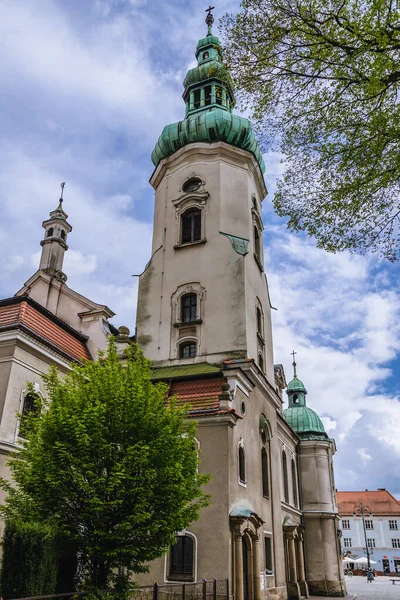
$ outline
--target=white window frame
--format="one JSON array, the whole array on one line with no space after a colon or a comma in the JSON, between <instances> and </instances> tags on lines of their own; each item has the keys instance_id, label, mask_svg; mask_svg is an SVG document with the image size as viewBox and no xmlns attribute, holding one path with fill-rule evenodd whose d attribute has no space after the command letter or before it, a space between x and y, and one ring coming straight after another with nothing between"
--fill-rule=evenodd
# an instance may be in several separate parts
<instances>
[{"instance_id":1,"label":"white window frame","mask_svg":"<svg viewBox=\"0 0 400 600\"><path fill-rule=\"evenodd\" d=\"M342 529L345 530L350 530L350 520L348 519L342 519Z\"/></svg>"}]
</instances>

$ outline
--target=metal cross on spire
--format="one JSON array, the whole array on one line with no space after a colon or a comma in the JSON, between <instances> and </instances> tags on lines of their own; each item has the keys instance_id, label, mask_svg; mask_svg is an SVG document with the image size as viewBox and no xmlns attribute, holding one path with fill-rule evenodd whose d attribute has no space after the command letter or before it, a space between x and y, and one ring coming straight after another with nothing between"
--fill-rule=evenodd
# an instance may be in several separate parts
<instances>
[{"instance_id":1,"label":"metal cross on spire","mask_svg":"<svg viewBox=\"0 0 400 600\"><path fill-rule=\"evenodd\" d=\"M62 182L60 185L61 189L60 204L62 204L63 200L63 195L64 189L66 182Z\"/></svg>"},{"instance_id":2,"label":"metal cross on spire","mask_svg":"<svg viewBox=\"0 0 400 600\"><path fill-rule=\"evenodd\" d=\"M211 35L212 31L211 32L211 28L214 22L214 18L212 14L211 15L211 11L215 9L215 7L210 5L210 6L204 11L208 13L206 17L205 21L208 27L208 35Z\"/></svg>"},{"instance_id":3,"label":"metal cross on spire","mask_svg":"<svg viewBox=\"0 0 400 600\"><path fill-rule=\"evenodd\" d=\"M291 354L293 358L293 362L292 365L294 369L294 377L297 377L296 368L297 364L296 366L295 355L298 353L293 350Z\"/></svg>"}]
</instances>

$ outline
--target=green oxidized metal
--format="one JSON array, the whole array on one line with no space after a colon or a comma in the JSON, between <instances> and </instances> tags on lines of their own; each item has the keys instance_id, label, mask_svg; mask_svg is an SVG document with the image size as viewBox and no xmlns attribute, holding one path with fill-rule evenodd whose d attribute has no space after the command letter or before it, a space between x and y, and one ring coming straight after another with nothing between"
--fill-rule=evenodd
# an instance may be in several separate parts
<instances>
[{"instance_id":1,"label":"green oxidized metal","mask_svg":"<svg viewBox=\"0 0 400 600\"><path fill-rule=\"evenodd\" d=\"M201 112L189 116L182 121L168 125L164 129L151 155L153 163L156 167L162 159L172 155L176 151L188 144L196 142L202 142L211 143L219 141L223 141L252 153L256 159L263 173L265 169L265 165L256 139L252 130L250 122L245 118L215 107L213 110Z\"/></svg>"},{"instance_id":2,"label":"green oxidized metal","mask_svg":"<svg viewBox=\"0 0 400 600\"><path fill-rule=\"evenodd\" d=\"M162 160L188 144L198 142L212 143L222 141L252 153L263 173L265 166L259 146L248 119L232 114L232 108L235 102L228 72L222 62L221 57L221 46L217 37L210 33L199 41L196 50L197 66L189 70L184 80L184 89L183 98L186 104L186 115L184 120L166 126L158 140L152 153L152 160L155 166Z\"/></svg>"},{"instance_id":3,"label":"green oxidized metal","mask_svg":"<svg viewBox=\"0 0 400 600\"><path fill-rule=\"evenodd\" d=\"M306 389L303 383L295 376L289 383L287 387L287 392L289 400L289 407L284 412L284 418L296 433L304 440L329 440L328 436L325 431L323 423L315 411L306 406L306 401L305 397L307 393Z\"/></svg>"}]
</instances>

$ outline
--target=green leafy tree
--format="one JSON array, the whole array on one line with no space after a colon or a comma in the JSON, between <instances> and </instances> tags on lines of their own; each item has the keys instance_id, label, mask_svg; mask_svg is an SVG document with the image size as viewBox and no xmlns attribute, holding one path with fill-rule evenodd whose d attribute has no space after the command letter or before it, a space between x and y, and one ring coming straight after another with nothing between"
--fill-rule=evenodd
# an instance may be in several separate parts
<instances>
[{"instance_id":1,"label":"green leafy tree","mask_svg":"<svg viewBox=\"0 0 400 600\"><path fill-rule=\"evenodd\" d=\"M195 440L196 423L187 419L187 411L177 406L174 399L167 400L167 385L151 383L151 365L135 345L128 347L123 362L118 354L115 343L111 340L106 356L100 356L99 360L73 366L72 371L62 379L54 368L44 379L49 399L45 406L27 415L24 430L27 438L18 454L10 462L14 483L13 488L3 480L2 485L9 491L3 512L8 519L22 514L29 519L51 523L59 538L78 552L82 584L102 589L111 584L127 582L132 574L146 570L146 563L163 554L169 545L175 541L176 533L198 518L200 509L209 502L201 488L210 478L198 473L198 458Z\"/></svg>"},{"instance_id":2,"label":"green leafy tree","mask_svg":"<svg viewBox=\"0 0 400 600\"><path fill-rule=\"evenodd\" d=\"M235 16L228 15L222 20L226 41L225 55L244 106L252 110L266 147L278 147L285 155L285 170L274 199L275 206L279 216L289 216L288 227L292 230L304 230L316 238L318 246L331 252L346 249L374 252L390 260L398 259L400 250L400 109L399 96L400 68L400 14L398 2L390 0L243 0L243 12Z\"/></svg>"}]
</instances>

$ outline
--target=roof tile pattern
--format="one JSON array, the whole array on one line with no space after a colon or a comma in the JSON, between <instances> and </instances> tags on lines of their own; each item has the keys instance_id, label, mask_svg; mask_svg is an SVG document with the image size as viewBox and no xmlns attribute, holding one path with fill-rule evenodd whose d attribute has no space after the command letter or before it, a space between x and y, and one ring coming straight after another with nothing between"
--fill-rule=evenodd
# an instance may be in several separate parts
<instances>
[{"instance_id":1,"label":"roof tile pattern","mask_svg":"<svg viewBox=\"0 0 400 600\"><path fill-rule=\"evenodd\" d=\"M170 395L176 395L178 398L178 403L182 405L189 404L191 413L198 412L219 412L219 396L222 391L221 386L226 380L222 377L192 380L177 380L172 382L170 390Z\"/></svg>"},{"instance_id":2,"label":"roof tile pattern","mask_svg":"<svg viewBox=\"0 0 400 600\"><path fill-rule=\"evenodd\" d=\"M337 492L337 500L340 516L353 515L354 507L360 504L361 502L366 505L371 509L373 515L395 515L400 516L400 502L393 497L387 490L382 489L382 490L371 491L367 490L363 491L353 491Z\"/></svg>"},{"instance_id":3,"label":"roof tile pattern","mask_svg":"<svg viewBox=\"0 0 400 600\"><path fill-rule=\"evenodd\" d=\"M54 347L75 360L90 359L88 350L84 342L40 312L32 306L26 301L0 306L0 328L24 325L33 333L41 337L43 341L48 342Z\"/></svg>"}]
</instances>

